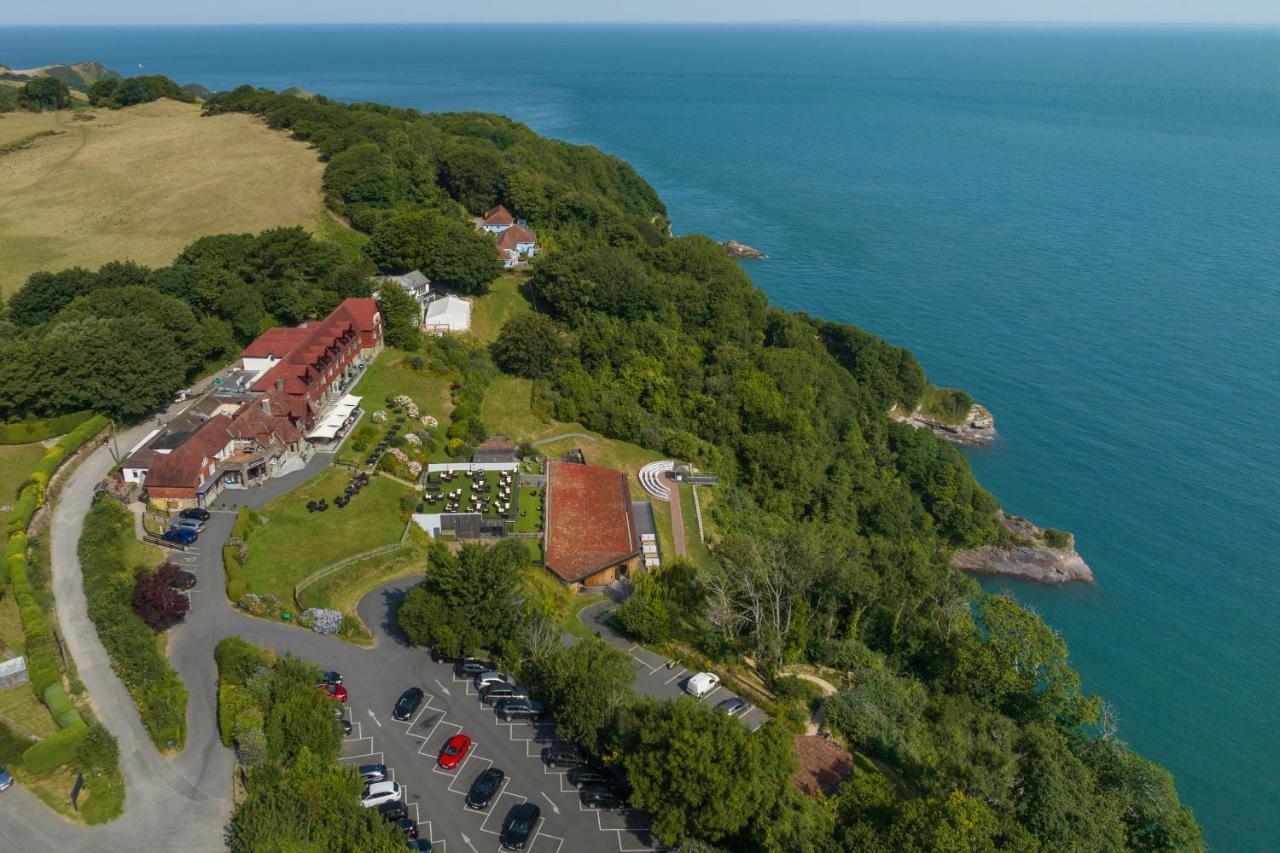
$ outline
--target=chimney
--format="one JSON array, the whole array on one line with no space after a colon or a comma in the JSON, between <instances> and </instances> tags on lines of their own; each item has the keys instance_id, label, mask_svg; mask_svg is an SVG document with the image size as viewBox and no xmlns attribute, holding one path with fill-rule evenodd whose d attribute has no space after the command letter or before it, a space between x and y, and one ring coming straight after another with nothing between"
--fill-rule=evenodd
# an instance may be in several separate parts
<instances>
[{"instance_id":1,"label":"chimney","mask_svg":"<svg viewBox=\"0 0 1280 853\"><path fill-rule=\"evenodd\" d=\"M275 387L277 391L282 391L284 387L284 381L282 378L278 378L275 383Z\"/></svg>"},{"instance_id":2,"label":"chimney","mask_svg":"<svg viewBox=\"0 0 1280 853\"><path fill-rule=\"evenodd\" d=\"M269 397L265 396L260 399L260 403L264 413L271 416L270 401Z\"/></svg>"}]
</instances>

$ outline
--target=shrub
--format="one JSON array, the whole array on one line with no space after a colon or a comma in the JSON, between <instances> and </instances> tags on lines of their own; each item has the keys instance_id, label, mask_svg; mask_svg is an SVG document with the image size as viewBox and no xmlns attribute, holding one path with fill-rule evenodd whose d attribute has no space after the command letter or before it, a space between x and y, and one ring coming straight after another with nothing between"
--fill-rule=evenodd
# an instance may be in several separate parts
<instances>
[{"instance_id":1,"label":"shrub","mask_svg":"<svg viewBox=\"0 0 1280 853\"><path fill-rule=\"evenodd\" d=\"M238 637L228 637L219 642L215 650L215 656L220 680L243 686L251 676L264 667L269 667L272 661L271 656L261 648L253 645Z\"/></svg>"},{"instance_id":2,"label":"shrub","mask_svg":"<svg viewBox=\"0 0 1280 853\"><path fill-rule=\"evenodd\" d=\"M76 758L82 771L89 774L100 771L115 772L118 760L118 742L102 724L94 724L89 726L76 754Z\"/></svg>"},{"instance_id":3,"label":"shrub","mask_svg":"<svg viewBox=\"0 0 1280 853\"><path fill-rule=\"evenodd\" d=\"M33 420L8 424L0 424L0 445L31 443L44 440L70 432L93 416L91 411L82 411L45 419Z\"/></svg>"},{"instance_id":4,"label":"shrub","mask_svg":"<svg viewBox=\"0 0 1280 853\"><path fill-rule=\"evenodd\" d=\"M223 547L224 570L226 577L226 593L229 600L238 601L247 593L247 581L244 575L243 563L240 559L237 546L228 544Z\"/></svg>"},{"instance_id":5,"label":"shrub","mask_svg":"<svg viewBox=\"0 0 1280 853\"><path fill-rule=\"evenodd\" d=\"M84 723L80 722L32 745L23 753L22 760L27 771L34 774L41 774L68 763L74 759L87 733L87 728Z\"/></svg>"},{"instance_id":6,"label":"shrub","mask_svg":"<svg viewBox=\"0 0 1280 853\"><path fill-rule=\"evenodd\" d=\"M44 703L61 728L68 728L77 723L83 723L81 716L72 703L63 685L59 682L51 685L43 691L42 698Z\"/></svg>"},{"instance_id":7,"label":"shrub","mask_svg":"<svg viewBox=\"0 0 1280 853\"><path fill-rule=\"evenodd\" d=\"M237 722L242 720L246 711L255 710L261 715L256 699L242 687L234 683L224 682L219 685L218 700L218 713L219 731L223 745L229 748L234 745L234 738Z\"/></svg>"},{"instance_id":8,"label":"shrub","mask_svg":"<svg viewBox=\"0 0 1280 853\"><path fill-rule=\"evenodd\" d=\"M1049 528L1044 531L1044 539L1047 546L1051 548L1059 549L1063 549L1067 548L1071 541L1069 533L1059 529Z\"/></svg>"},{"instance_id":9,"label":"shrub","mask_svg":"<svg viewBox=\"0 0 1280 853\"><path fill-rule=\"evenodd\" d=\"M132 599L133 610L151 627L158 630L167 628L183 618L190 609L190 600L169 584L167 573L162 566L154 572L139 576L135 583Z\"/></svg>"}]
</instances>

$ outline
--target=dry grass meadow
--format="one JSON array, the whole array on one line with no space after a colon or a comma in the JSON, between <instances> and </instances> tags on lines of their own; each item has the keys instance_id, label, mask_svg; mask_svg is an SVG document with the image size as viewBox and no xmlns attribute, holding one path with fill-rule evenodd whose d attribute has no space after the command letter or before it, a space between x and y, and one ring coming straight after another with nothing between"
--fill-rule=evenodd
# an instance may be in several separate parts
<instances>
[{"instance_id":1,"label":"dry grass meadow","mask_svg":"<svg viewBox=\"0 0 1280 853\"><path fill-rule=\"evenodd\" d=\"M321 185L323 166L313 150L247 115L200 116L200 106L164 100L121 110L91 109L53 113L0 113L0 152L30 140L29 145L0 154L0 294L15 291L31 272L80 265L93 269L110 260L129 259L151 266L167 265L190 241L207 234L255 231L287 224L314 227L324 218Z\"/></svg>"}]
</instances>

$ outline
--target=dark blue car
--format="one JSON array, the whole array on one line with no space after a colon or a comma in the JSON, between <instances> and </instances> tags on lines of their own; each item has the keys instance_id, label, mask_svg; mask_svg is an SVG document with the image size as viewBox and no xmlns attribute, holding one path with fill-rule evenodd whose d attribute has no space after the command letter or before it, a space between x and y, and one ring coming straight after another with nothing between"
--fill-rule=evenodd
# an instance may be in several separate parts
<instances>
[{"instance_id":1,"label":"dark blue car","mask_svg":"<svg viewBox=\"0 0 1280 853\"><path fill-rule=\"evenodd\" d=\"M188 528L179 528L168 529L161 537L163 541L186 545L192 544L197 540L198 536L197 532Z\"/></svg>"}]
</instances>

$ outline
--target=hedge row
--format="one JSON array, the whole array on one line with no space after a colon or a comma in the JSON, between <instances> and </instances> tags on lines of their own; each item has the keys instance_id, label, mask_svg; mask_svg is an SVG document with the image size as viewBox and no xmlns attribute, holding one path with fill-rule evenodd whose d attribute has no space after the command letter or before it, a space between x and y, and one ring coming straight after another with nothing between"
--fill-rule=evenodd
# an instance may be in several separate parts
<instances>
[{"instance_id":1,"label":"hedge row","mask_svg":"<svg viewBox=\"0 0 1280 853\"><path fill-rule=\"evenodd\" d=\"M226 578L226 591L228 599L232 602L238 602L247 591L247 581L244 574L243 562L240 557L240 545L228 544L223 547L224 570ZM241 508L231 532L231 538L246 542L253 531L261 525L261 517L253 509Z\"/></svg>"},{"instance_id":2,"label":"hedge row","mask_svg":"<svg viewBox=\"0 0 1280 853\"><path fill-rule=\"evenodd\" d=\"M43 441L54 436L66 434L94 416L91 411L82 411L46 419L32 420L18 423L0 424L0 445L21 444Z\"/></svg>"},{"instance_id":3,"label":"hedge row","mask_svg":"<svg viewBox=\"0 0 1280 853\"><path fill-rule=\"evenodd\" d=\"M42 697L45 704L57 722L60 728L67 729L78 723L83 724L84 720L72 703L62 683L58 682L51 685L44 690Z\"/></svg>"},{"instance_id":4,"label":"hedge row","mask_svg":"<svg viewBox=\"0 0 1280 853\"><path fill-rule=\"evenodd\" d=\"M109 420L103 416L97 415L89 418L69 432L44 454L27 482L22 487L5 528L8 533L26 532L36 512L44 503L49 480L64 460L108 425Z\"/></svg>"},{"instance_id":5,"label":"hedge row","mask_svg":"<svg viewBox=\"0 0 1280 853\"><path fill-rule=\"evenodd\" d=\"M112 501L102 501L90 510L78 547L89 614L110 657L115 671L131 694L152 740L161 748L181 747L185 741L187 692L180 679L157 646L155 632L132 610L133 568L127 564L127 546L133 535L133 519L127 510Z\"/></svg>"},{"instance_id":6,"label":"hedge row","mask_svg":"<svg viewBox=\"0 0 1280 853\"><path fill-rule=\"evenodd\" d=\"M54 769L73 760L88 730L83 721L78 721L72 726L39 741L28 748L23 754L23 763L28 772L38 774Z\"/></svg>"}]
</instances>

